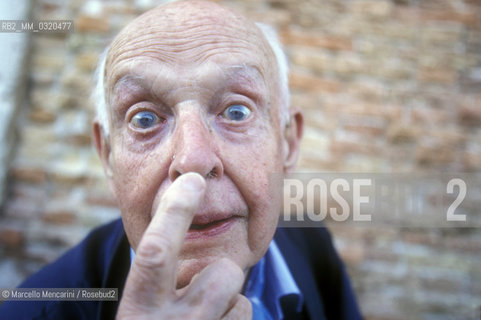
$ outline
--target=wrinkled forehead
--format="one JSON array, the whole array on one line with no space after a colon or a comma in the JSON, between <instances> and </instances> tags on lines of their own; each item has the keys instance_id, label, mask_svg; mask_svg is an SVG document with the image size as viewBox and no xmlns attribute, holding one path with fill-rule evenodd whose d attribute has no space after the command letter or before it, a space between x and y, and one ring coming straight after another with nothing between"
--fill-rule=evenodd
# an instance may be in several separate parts
<instances>
[{"instance_id":1,"label":"wrinkled forehead","mask_svg":"<svg viewBox=\"0 0 481 320\"><path fill-rule=\"evenodd\" d=\"M198 66L209 62L221 66L249 65L257 69L267 82L275 82L277 69L274 55L262 33L255 24L243 17L213 3L193 1L186 1L158 7L140 16L122 30L114 40L108 52L105 72L108 89L114 88L117 80L125 76L125 72L143 60L164 64L173 69L185 68L189 66Z\"/></svg>"}]
</instances>

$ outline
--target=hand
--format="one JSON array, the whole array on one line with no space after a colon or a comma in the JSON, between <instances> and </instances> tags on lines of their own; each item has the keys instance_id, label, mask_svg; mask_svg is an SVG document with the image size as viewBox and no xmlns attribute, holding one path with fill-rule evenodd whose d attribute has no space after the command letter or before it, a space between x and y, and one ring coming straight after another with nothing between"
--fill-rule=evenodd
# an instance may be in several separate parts
<instances>
[{"instance_id":1,"label":"hand","mask_svg":"<svg viewBox=\"0 0 481 320\"><path fill-rule=\"evenodd\" d=\"M225 258L219 260L209 265L193 278L189 286L176 291L176 279L177 259L183 245L184 239L205 191L205 181L200 175L193 173L187 173L179 177L166 191L151 222L145 232L136 250L136 256L130 270L117 315L117 319L252 319L252 308L248 299L239 293L243 285L244 275L240 267L230 260Z\"/></svg>"}]
</instances>

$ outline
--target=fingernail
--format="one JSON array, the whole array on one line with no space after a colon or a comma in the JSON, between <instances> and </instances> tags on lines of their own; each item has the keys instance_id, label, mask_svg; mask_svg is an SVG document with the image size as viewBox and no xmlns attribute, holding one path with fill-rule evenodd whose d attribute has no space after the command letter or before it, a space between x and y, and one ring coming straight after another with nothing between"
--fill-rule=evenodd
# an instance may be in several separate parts
<instances>
[{"instance_id":1,"label":"fingernail","mask_svg":"<svg viewBox=\"0 0 481 320\"><path fill-rule=\"evenodd\" d=\"M205 180L200 174L192 172L190 172L180 176L179 179L182 179L183 181L184 186L192 191L202 191L205 187Z\"/></svg>"}]
</instances>

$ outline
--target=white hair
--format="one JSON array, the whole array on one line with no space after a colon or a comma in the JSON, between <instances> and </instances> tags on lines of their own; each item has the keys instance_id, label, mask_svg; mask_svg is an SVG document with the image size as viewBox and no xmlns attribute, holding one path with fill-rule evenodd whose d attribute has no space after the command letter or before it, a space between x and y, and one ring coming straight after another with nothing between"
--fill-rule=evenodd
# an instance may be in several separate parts
<instances>
[{"instance_id":1,"label":"white hair","mask_svg":"<svg viewBox=\"0 0 481 320\"><path fill-rule=\"evenodd\" d=\"M278 82L280 95L279 104L279 115L281 127L284 127L289 121L290 91L289 93L288 74L289 70L287 57L283 49L276 31L269 25L262 23L256 23L256 25L260 30L268 43L275 56L278 72ZM98 121L101 126L105 136L109 136L109 123L108 104L106 99L104 78L105 80L105 67L109 46L100 54L99 61L94 76L95 85L93 89L92 96L96 110L96 116Z\"/></svg>"},{"instance_id":2,"label":"white hair","mask_svg":"<svg viewBox=\"0 0 481 320\"><path fill-rule=\"evenodd\" d=\"M281 127L289 123L289 115L290 97L288 77L289 71L288 60L278 36L274 28L266 24L262 23L255 23L261 31L263 35L266 39L272 50L276 59L277 66L278 72L279 90L280 94L279 107L279 114L281 125Z\"/></svg>"}]
</instances>

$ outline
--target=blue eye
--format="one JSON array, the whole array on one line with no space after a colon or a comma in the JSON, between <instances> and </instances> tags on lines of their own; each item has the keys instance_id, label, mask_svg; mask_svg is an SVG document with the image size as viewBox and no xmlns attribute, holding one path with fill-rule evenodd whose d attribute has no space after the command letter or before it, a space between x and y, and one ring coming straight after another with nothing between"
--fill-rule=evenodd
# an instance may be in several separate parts
<instances>
[{"instance_id":1,"label":"blue eye","mask_svg":"<svg viewBox=\"0 0 481 320\"><path fill-rule=\"evenodd\" d=\"M226 118L232 121L240 121L244 120L249 116L251 112L250 109L243 105L231 105L224 111L222 115Z\"/></svg>"},{"instance_id":2,"label":"blue eye","mask_svg":"<svg viewBox=\"0 0 481 320\"><path fill-rule=\"evenodd\" d=\"M147 129L152 127L160 121L160 119L155 113L148 111L141 111L134 115L130 121L131 124L135 127L142 129Z\"/></svg>"}]
</instances>

